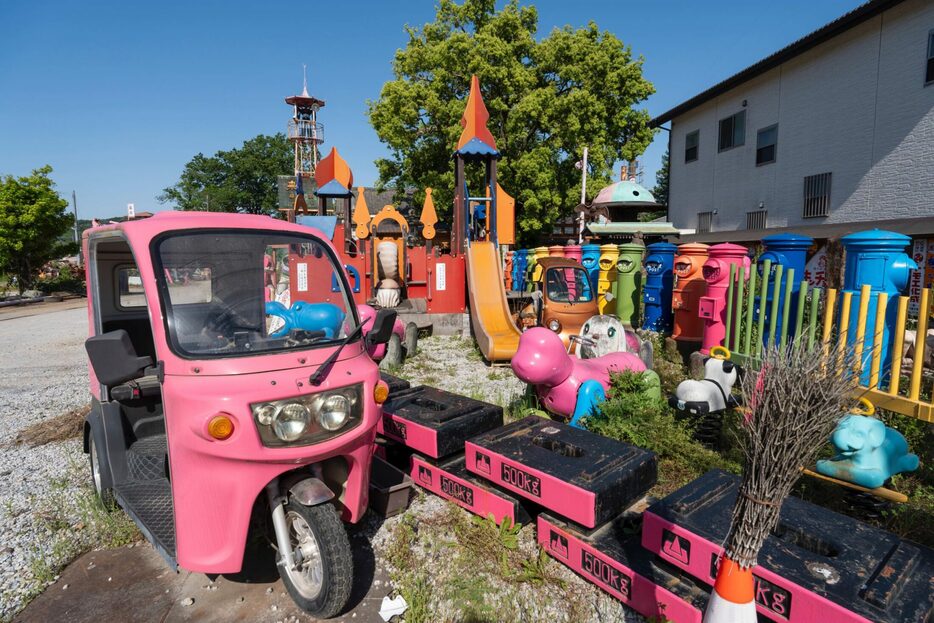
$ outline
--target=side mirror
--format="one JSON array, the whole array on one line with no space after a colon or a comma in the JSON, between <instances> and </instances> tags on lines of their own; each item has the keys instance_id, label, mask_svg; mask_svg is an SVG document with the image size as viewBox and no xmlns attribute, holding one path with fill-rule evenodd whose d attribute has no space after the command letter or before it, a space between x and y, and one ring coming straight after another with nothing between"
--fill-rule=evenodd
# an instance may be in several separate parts
<instances>
[{"instance_id":1,"label":"side mirror","mask_svg":"<svg viewBox=\"0 0 934 623\"><path fill-rule=\"evenodd\" d=\"M377 311L371 328L367 334L365 339L367 348L377 345L387 343L392 335L395 321L397 316L396 311L388 309L381 309Z\"/></svg>"},{"instance_id":2,"label":"side mirror","mask_svg":"<svg viewBox=\"0 0 934 623\"><path fill-rule=\"evenodd\" d=\"M86 340L85 347L92 367L99 381L108 386L114 386L142 376L143 369L153 364L152 360L149 356L141 357L137 356L127 331L120 329L91 337Z\"/></svg>"}]
</instances>

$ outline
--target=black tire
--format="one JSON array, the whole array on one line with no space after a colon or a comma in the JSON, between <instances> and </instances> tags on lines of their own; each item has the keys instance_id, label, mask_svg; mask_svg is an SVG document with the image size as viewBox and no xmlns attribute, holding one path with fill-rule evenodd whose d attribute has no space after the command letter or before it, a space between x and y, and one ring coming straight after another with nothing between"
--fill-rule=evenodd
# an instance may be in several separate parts
<instances>
[{"instance_id":1,"label":"black tire","mask_svg":"<svg viewBox=\"0 0 934 623\"><path fill-rule=\"evenodd\" d=\"M116 501L114 496L111 476L105 448L103 444L99 444L93 428L89 431L88 446L89 466L92 485L96 495L105 509L109 510L116 507Z\"/></svg>"},{"instance_id":2,"label":"black tire","mask_svg":"<svg viewBox=\"0 0 934 623\"><path fill-rule=\"evenodd\" d=\"M352 553L346 530L334 506L328 503L311 506L306 506L294 500L290 500L285 508L290 540L294 548L298 548L298 536L305 528L296 529L296 521L299 517L310 530L310 534L315 538L320 564L321 584L316 594L304 583L302 571L291 571L278 563L277 568L285 586L296 605L313 617L327 619L340 614L346 607L350 598L353 581L353 562Z\"/></svg>"},{"instance_id":3,"label":"black tire","mask_svg":"<svg viewBox=\"0 0 934 623\"><path fill-rule=\"evenodd\" d=\"M398 335L394 333L390 338L386 346L386 353L380 364L380 368L394 367L402 365L404 357L402 342Z\"/></svg>"},{"instance_id":4,"label":"black tire","mask_svg":"<svg viewBox=\"0 0 934 623\"><path fill-rule=\"evenodd\" d=\"M415 356L417 352L418 328L414 322L410 322L406 324L404 333L405 337L404 341L405 353L405 358L410 358Z\"/></svg>"}]
</instances>

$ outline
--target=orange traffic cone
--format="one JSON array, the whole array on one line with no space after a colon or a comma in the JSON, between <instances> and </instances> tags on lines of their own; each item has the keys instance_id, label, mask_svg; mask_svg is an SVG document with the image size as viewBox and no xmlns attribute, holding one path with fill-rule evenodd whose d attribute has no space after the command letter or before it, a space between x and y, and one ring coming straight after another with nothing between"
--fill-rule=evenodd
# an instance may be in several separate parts
<instances>
[{"instance_id":1,"label":"orange traffic cone","mask_svg":"<svg viewBox=\"0 0 934 623\"><path fill-rule=\"evenodd\" d=\"M714 587L705 612L703 623L756 623L757 618L754 597L754 581L751 569L744 569L737 563L725 557L721 561Z\"/></svg>"}]
</instances>

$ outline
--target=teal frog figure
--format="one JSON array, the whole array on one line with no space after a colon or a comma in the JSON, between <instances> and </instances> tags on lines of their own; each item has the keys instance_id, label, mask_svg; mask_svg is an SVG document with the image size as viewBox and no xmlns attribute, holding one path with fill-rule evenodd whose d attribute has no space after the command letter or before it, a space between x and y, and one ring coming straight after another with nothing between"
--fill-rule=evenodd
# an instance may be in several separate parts
<instances>
[{"instance_id":1,"label":"teal frog figure","mask_svg":"<svg viewBox=\"0 0 934 623\"><path fill-rule=\"evenodd\" d=\"M826 476L845 481L870 489L882 487L889 478L895 474L914 471L919 467L919 456L909 452L908 443L902 434L888 427L880 420L867 415L849 414L841 419L831 437L831 441L837 453L832 459L817 461L816 471Z\"/></svg>"}]
</instances>

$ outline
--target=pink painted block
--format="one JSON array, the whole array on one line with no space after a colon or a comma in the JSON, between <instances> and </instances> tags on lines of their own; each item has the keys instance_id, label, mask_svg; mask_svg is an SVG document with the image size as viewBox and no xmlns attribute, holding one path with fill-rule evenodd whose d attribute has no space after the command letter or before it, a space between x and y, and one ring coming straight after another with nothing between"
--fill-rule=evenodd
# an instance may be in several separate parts
<instances>
[{"instance_id":1,"label":"pink painted block","mask_svg":"<svg viewBox=\"0 0 934 623\"><path fill-rule=\"evenodd\" d=\"M701 623L709 594L688 578L674 574L664 569L654 560L654 556L640 547L637 536L622 542L618 540L616 528L612 522L587 535L543 513L538 518L537 531L539 544L548 554L625 604L645 616L677 623Z\"/></svg>"},{"instance_id":2,"label":"pink painted block","mask_svg":"<svg viewBox=\"0 0 934 623\"><path fill-rule=\"evenodd\" d=\"M483 482L466 472L463 455L439 466L418 455L412 455L409 474L415 483L441 497L449 500L471 512L482 517L493 516L498 525L507 517L512 525L528 522L529 518L518 499Z\"/></svg>"}]
</instances>

